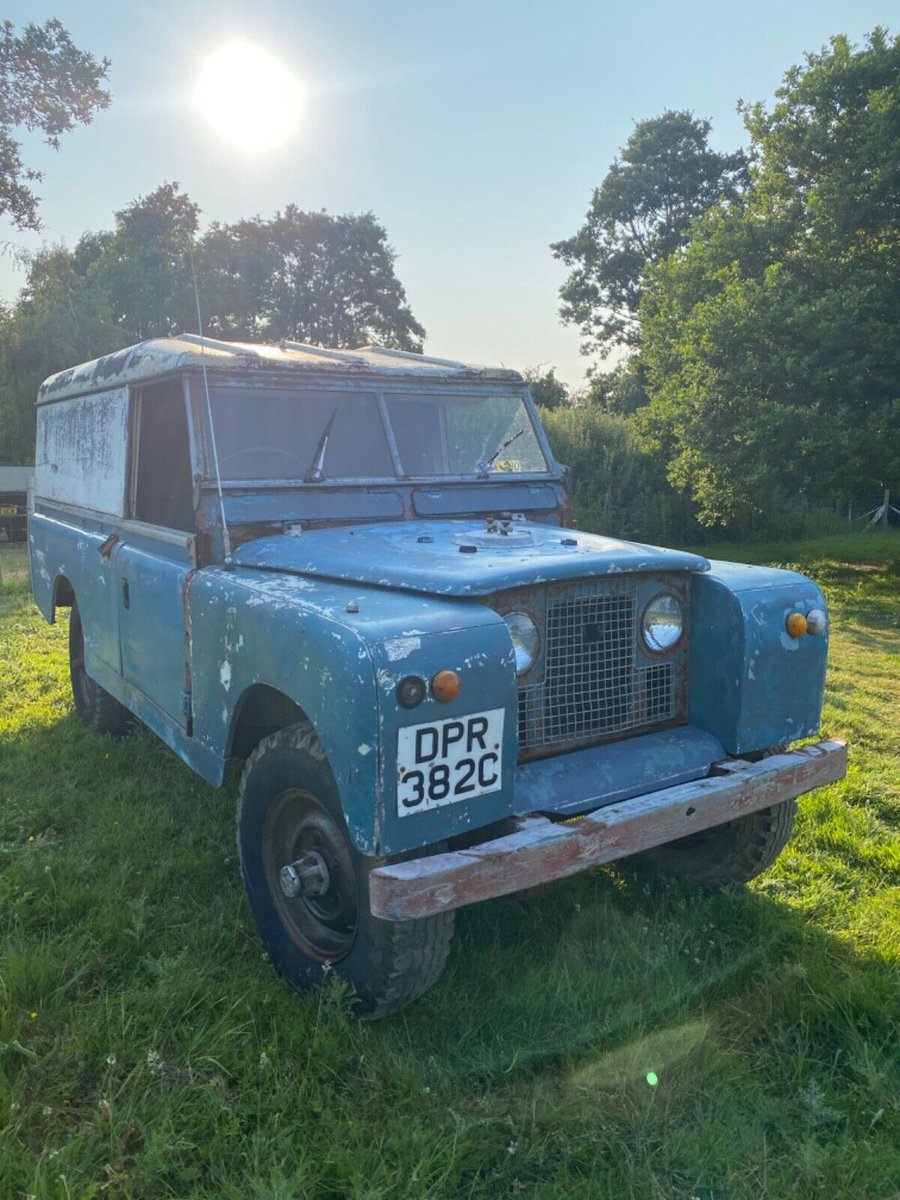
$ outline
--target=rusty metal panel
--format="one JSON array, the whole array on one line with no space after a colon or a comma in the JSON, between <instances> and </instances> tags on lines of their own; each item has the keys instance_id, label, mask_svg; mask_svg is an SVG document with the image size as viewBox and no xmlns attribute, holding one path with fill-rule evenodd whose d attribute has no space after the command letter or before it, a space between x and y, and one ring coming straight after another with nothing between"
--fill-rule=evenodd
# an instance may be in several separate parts
<instances>
[{"instance_id":1,"label":"rusty metal panel","mask_svg":"<svg viewBox=\"0 0 900 1200\"><path fill-rule=\"evenodd\" d=\"M610 806L560 825L540 816L525 818L516 833L459 851L376 868L370 875L369 885L372 913L379 918L395 920L415 919L514 892L537 883L557 879L676 840L782 802L842 778L846 772L846 743L836 740L817 743L757 762L726 764L722 773Z\"/></svg>"},{"instance_id":2,"label":"rusty metal panel","mask_svg":"<svg viewBox=\"0 0 900 1200\"><path fill-rule=\"evenodd\" d=\"M44 499L116 516L124 516L128 431L128 388L119 388L87 397L74 398L38 410L35 477L35 496L38 501Z\"/></svg>"}]
</instances>

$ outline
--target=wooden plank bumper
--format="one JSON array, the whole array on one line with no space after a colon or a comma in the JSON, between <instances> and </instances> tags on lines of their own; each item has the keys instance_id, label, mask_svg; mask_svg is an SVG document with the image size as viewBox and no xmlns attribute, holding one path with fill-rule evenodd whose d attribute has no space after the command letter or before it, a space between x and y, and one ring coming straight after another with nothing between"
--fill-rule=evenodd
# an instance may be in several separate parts
<instances>
[{"instance_id":1,"label":"wooden plank bumper","mask_svg":"<svg viewBox=\"0 0 900 1200\"><path fill-rule=\"evenodd\" d=\"M815 743L752 763L738 759L715 764L709 776L612 805L560 824L538 815L518 818L516 832L460 850L375 868L369 876L370 908L376 917L392 920L415 919L514 892L534 885L572 875L593 866L625 857L771 806L840 779L846 774L847 743L834 740Z\"/></svg>"}]
</instances>

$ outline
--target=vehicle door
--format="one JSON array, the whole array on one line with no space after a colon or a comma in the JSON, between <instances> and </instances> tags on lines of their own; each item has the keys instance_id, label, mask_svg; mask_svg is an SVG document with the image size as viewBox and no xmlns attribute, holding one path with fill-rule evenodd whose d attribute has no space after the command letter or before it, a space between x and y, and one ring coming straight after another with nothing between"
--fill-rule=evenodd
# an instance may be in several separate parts
<instances>
[{"instance_id":1,"label":"vehicle door","mask_svg":"<svg viewBox=\"0 0 900 1200\"><path fill-rule=\"evenodd\" d=\"M124 523L121 542L112 556L117 579L122 673L126 683L180 727L190 727L190 651L186 629L185 586L194 568L195 518L192 489L192 459L186 393L181 378L136 389L132 396L132 472L131 519Z\"/></svg>"}]
</instances>

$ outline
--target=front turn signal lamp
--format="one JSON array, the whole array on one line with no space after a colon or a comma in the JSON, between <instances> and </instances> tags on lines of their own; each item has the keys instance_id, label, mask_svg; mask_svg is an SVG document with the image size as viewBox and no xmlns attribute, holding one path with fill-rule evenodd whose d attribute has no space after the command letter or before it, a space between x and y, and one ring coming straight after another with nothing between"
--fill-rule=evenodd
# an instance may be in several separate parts
<instances>
[{"instance_id":1,"label":"front turn signal lamp","mask_svg":"<svg viewBox=\"0 0 900 1200\"><path fill-rule=\"evenodd\" d=\"M432 693L435 699L441 702L449 702L456 699L460 695L461 689L461 680L459 675L454 671L446 669L440 671L433 677L431 687Z\"/></svg>"},{"instance_id":2,"label":"front turn signal lamp","mask_svg":"<svg viewBox=\"0 0 900 1200\"><path fill-rule=\"evenodd\" d=\"M808 622L806 616L799 612L795 612L788 615L786 622L786 630L791 637L798 638L802 637L808 631Z\"/></svg>"}]
</instances>

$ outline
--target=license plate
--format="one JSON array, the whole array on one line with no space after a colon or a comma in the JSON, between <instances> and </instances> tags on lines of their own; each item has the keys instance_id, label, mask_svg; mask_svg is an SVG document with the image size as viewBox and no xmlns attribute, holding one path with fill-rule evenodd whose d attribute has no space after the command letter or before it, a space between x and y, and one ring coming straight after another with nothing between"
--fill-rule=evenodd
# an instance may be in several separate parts
<instances>
[{"instance_id":1,"label":"license plate","mask_svg":"<svg viewBox=\"0 0 900 1200\"><path fill-rule=\"evenodd\" d=\"M437 808L499 790L502 783L502 749L504 709L497 709L465 716L437 721L400 729L398 736L398 813L400 817Z\"/></svg>"},{"instance_id":2,"label":"license plate","mask_svg":"<svg viewBox=\"0 0 900 1200\"><path fill-rule=\"evenodd\" d=\"M13 515L17 514L18 510L16 506L0 505L0 515Z\"/></svg>"}]
</instances>

